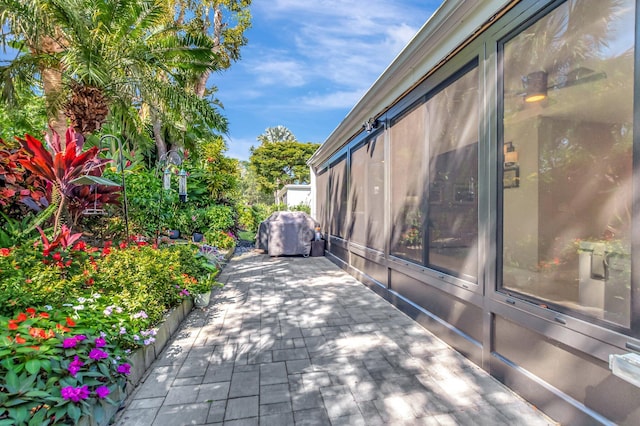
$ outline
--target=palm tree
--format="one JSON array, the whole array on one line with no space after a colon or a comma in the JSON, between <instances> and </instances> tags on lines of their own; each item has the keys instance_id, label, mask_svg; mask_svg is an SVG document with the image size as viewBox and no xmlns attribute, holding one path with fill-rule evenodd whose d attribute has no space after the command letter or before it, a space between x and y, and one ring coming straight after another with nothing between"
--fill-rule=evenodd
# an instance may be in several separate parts
<instances>
[{"instance_id":1,"label":"palm tree","mask_svg":"<svg viewBox=\"0 0 640 426\"><path fill-rule=\"evenodd\" d=\"M51 111L63 111L77 131L84 135L93 133L101 128L108 116L119 120L124 133L138 131L147 111L148 115L160 117L168 126L180 122L200 123L211 131L226 131L226 122L213 103L199 97L185 85L186 75L216 69L216 57L209 38L177 26L171 21L172 12L165 0L67 0L63 2L53 0L0 0L0 17L13 29L13 39L29 46L34 30L25 28L24 22L37 22L25 9L26 3L37 3L47 10L47 27L52 34L56 34L57 49L50 49L43 55L32 49L23 52L7 66L0 68L3 92L23 76L22 84L29 84L28 77L33 78L36 67L54 66L59 72L59 80L45 83L45 74L41 74L41 87L51 99ZM19 12L10 21L6 12L13 9Z\"/></svg>"},{"instance_id":2,"label":"palm tree","mask_svg":"<svg viewBox=\"0 0 640 426\"><path fill-rule=\"evenodd\" d=\"M49 12L50 2L35 0L26 1L18 0L0 0L0 22L3 32L0 41L4 49L8 45L16 49L18 54L9 64L0 67L0 96L10 105L15 107L19 102L18 95L19 89L26 87L32 88L36 82L36 76L39 76L40 89L44 92L49 119L49 125L63 135L66 128L66 120L61 110L56 108L58 89L61 85L62 72L60 63L51 58L63 50L63 41ZM4 29L8 29L8 33L4 33Z\"/></svg>"},{"instance_id":3,"label":"palm tree","mask_svg":"<svg viewBox=\"0 0 640 426\"><path fill-rule=\"evenodd\" d=\"M293 141L297 141L294 135L289 129L281 125L274 127L270 127L266 129L264 133L258 136L257 139L263 144L278 142Z\"/></svg>"}]
</instances>

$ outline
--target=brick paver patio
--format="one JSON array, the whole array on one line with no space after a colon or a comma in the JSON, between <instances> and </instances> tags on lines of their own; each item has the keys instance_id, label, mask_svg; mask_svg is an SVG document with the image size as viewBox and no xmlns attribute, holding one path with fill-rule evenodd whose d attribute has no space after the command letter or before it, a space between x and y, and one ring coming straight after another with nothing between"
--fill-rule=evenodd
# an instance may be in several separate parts
<instances>
[{"instance_id":1,"label":"brick paver patio","mask_svg":"<svg viewBox=\"0 0 640 426\"><path fill-rule=\"evenodd\" d=\"M219 277L226 287L213 296L209 308L193 310L161 355L151 366L146 377L129 398L117 421L119 425L273 425L277 426L296 425L545 425L554 423L515 394L325 258L271 257L253 252L232 259Z\"/></svg>"}]
</instances>

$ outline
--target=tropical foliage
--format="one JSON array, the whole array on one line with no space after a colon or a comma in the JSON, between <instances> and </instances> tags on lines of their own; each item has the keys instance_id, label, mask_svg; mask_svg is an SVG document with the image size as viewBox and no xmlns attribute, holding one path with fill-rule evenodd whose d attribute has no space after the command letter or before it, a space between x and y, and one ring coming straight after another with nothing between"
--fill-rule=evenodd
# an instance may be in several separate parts
<instances>
[{"instance_id":1,"label":"tropical foliage","mask_svg":"<svg viewBox=\"0 0 640 426\"><path fill-rule=\"evenodd\" d=\"M179 245L158 249L138 239L113 245L108 240L102 248L90 247L64 226L62 232L50 238L43 233L39 244L28 244L0 251L0 269L3 275L0 288L0 373L4 379L0 385L0 424L49 424L78 423L79 418L91 416L102 425L107 423L104 414L106 405L119 403L130 365L127 358L131 350L153 344L156 331L153 326L160 321L164 312L194 291L214 287L216 267L195 246Z\"/></svg>"},{"instance_id":2,"label":"tropical foliage","mask_svg":"<svg viewBox=\"0 0 640 426\"><path fill-rule=\"evenodd\" d=\"M160 140L158 159L166 150L166 137L177 144L186 131L185 122L190 124L189 134L197 138L206 138L226 129L226 120L218 111L218 101L208 96L213 92L199 91L197 81L206 82L212 71L224 69L239 58L239 48L247 43L242 33L250 26L249 1L183 2L168 2L161 0L126 0L104 1L74 0L59 2L44 0L15 1L1 0L0 5L0 22L8 32L0 40L3 45L16 49L13 59L0 63L0 97L14 108L22 109L31 97L30 93L44 93L47 101L47 114L52 127L62 135L68 118L76 131L84 135L95 133L109 120L111 132L116 132L133 141L146 142L148 130L152 132L156 141ZM207 15L202 13L210 6L215 8L217 17L210 30Z\"/></svg>"},{"instance_id":3,"label":"tropical foliage","mask_svg":"<svg viewBox=\"0 0 640 426\"><path fill-rule=\"evenodd\" d=\"M251 147L250 164L249 166L255 176L258 189L265 194L273 194L284 185L298 183L308 183L310 178L310 172L306 162L318 148L320 144L312 143L304 143L296 141L292 134L284 128L270 128L262 135L257 138L263 142L259 147ZM288 138L282 140L274 137Z\"/></svg>"},{"instance_id":4,"label":"tropical foliage","mask_svg":"<svg viewBox=\"0 0 640 426\"><path fill-rule=\"evenodd\" d=\"M226 69L240 57L240 48L247 43L244 32L250 25L249 0L168 1L160 0L0 0L0 44L7 53L0 62L0 199L0 386L0 424L76 424L89 417L98 424L107 424L107 406L120 403L130 364L130 351L154 343L155 328L168 310L190 295L211 289L222 260L219 248L233 249L238 222L236 205L240 202L238 162L225 156L227 146L220 135L228 126L208 80L212 72ZM187 235L198 230L211 238L204 245L172 244L159 233L170 226ZM179 201L175 175L183 168L188 175L188 201ZM167 151L179 153L180 163L166 168ZM172 178L169 190L161 188L165 168Z\"/></svg>"}]
</instances>

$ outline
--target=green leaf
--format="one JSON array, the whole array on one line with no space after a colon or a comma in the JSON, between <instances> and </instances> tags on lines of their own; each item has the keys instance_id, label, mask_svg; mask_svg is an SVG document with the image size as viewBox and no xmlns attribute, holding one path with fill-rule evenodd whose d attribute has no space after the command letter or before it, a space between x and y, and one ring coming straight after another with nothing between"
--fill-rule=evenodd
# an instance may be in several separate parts
<instances>
[{"instance_id":1,"label":"green leaf","mask_svg":"<svg viewBox=\"0 0 640 426\"><path fill-rule=\"evenodd\" d=\"M9 349L5 349L7 350L0 350L0 358L4 357L10 354L11 354L12 351Z\"/></svg>"},{"instance_id":2,"label":"green leaf","mask_svg":"<svg viewBox=\"0 0 640 426\"><path fill-rule=\"evenodd\" d=\"M43 391L39 390L31 390L33 391L29 391L24 394L25 397L47 397L51 396L50 392Z\"/></svg>"},{"instance_id":3,"label":"green leaf","mask_svg":"<svg viewBox=\"0 0 640 426\"><path fill-rule=\"evenodd\" d=\"M93 417L95 420L97 424L103 424L103 420L106 414L104 408L100 405L95 405L94 408L93 413Z\"/></svg>"},{"instance_id":4,"label":"green leaf","mask_svg":"<svg viewBox=\"0 0 640 426\"><path fill-rule=\"evenodd\" d=\"M12 370L8 370L6 377L6 386L10 393L14 393L18 392L19 386L19 382L17 374Z\"/></svg>"},{"instance_id":5,"label":"green leaf","mask_svg":"<svg viewBox=\"0 0 640 426\"><path fill-rule=\"evenodd\" d=\"M51 361L47 359L43 359L45 360L40 360L41 368L45 370L46 372L51 373L52 369L51 365Z\"/></svg>"},{"instance_id":6,"label":"green leaf","mask_svg":"<svg viewBox=\"0 0 640 426\"><path fill-rule=\"evenodd\" d=\"M8 419L2 419L4 420L0 420L0 426L15 426L15 424L14 420Z\"/></svg>"},{"instance_id":7,"label":"green leaf","mask_svg":"<svg viewBox=\"0 0 640 426\"><path fill-rule=\"evenodd\" d=\"M18 390L20 392L25 392L31 388L32 388L34 383L37 378L37 374L33 374L29 376L26 376L26 374L22 374L19 379L20 383L20 386Z\"/></svg>"},{"instance_id":8,"label":"green leaf","mask_svg":"<svg viewBox=\"0 0 640 426\"><path fill-rule=\"evenodd\" d=\"M5 402L3 406L10 407L18 406L27 402L27 400L16 398L17 399L12 399Z\"/></svg>"},{"instance_id":9,"label":"green leaf","mask_svg":"<svg viewBox=\"0 0 640 426\"><path fill-rule=\"evenodd\" d=\"M28 411L26 406L21 406L14 410L14 418L16 421L16 423L20 424L26 421L29 415L29 411Z\"/></svg>"},{"instance_id":10,"label":"green leaf","mask_svg":"<svg viewBox=\"0 0 640 426\"><path fill-rule=\"evenodd\" d=\"M98 365L99 369L103 376L109 377L111 374L108 367L104 364L102 363Z\"/></svg>"},{"instance_id":11,"label":"green leaf","mask_svg":"<svg viewBox=\"0 0 640 426\"><path fill-rule=\"evenodd\" d=\"M35 413L29 421L28 424L30 426L42 426L44 423L44 419L47 413L47 411L45 408L41 408Z\"/></svg>"},{"instance_id":12,"label":"green leaf","mask_svg":"<svg viewBox=\"0 0 640 426\"><path fill-rule=\"evenodd\" d=\"M26 369L30 374L34 374L38 372L39 371L41 367L41 363L39 360L35 359L31 359L26 362Z\"/></svg>"},{"instance_id":13,"label":"green leaf","mask_svg":"<svg viewBox=\"0 0 640 426\"><path fill-rule=\"evenodd\" d=\"M74 420L74 423L77 423L81 415L81 411L79 407L73 404L70 404L67 409L67 412L70 417Z\"/></svg>"}]
</instances>

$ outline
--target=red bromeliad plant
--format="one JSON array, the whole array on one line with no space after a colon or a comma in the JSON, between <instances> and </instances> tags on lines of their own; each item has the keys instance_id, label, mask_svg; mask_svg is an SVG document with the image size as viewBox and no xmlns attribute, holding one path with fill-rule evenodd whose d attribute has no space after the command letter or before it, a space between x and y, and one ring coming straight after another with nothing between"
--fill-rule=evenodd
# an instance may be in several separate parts
<instances>
[{"instance_id":1,"label":"red bromeliad plant","mask_svg":"<svg viewBox=\"0 0 640 426\"><path fill-rule=\"evenodd\" d=\"M121 186L91 185L81 185L72 189L70 199L68 204L68 208L71 218L71 224L78 224L78 220L85 210L90 209L101 209L105 205L109 204L116 205L120 205Z\"/></svg>"},{"instance_id":2,"label":"red bromeliad plant","mask_svg":"<svg viewBox=\"0 0 640 426\"><path fill-rule=\"evenodd\" d=\"M74 191L77 186L74 181L83 176L100 176L105 165L109 160L98 158L99 150L97 146L82 152L83 141L81 135L77 135L73 129L69 128L65 134L66 143L64 149L61 144L59 135L54 132L52 138L47 138L47 147L39 140L27 134L24 139L16 138L20 144L23 151L27 154L26 158L18 160L22 167L48 182L52 185L53 189L51 197L51 203L55 203L58 207L54 215L54 228L57 232L60 228L62 215L68 207L69 202L74 196Z\"/></svg>"},{"instance_id":3,"label":"red bromeliad plant","mask_svg":"<svg viewBox=\"0 0 640 426\"><path fill-rule=\"evenodd\" d=\"M4 211L12 217L20 217L25 215L24 207L34 210L39 210L44 207L48 206L47 193L51 193L47 189L46 181L26 170L21 165L21 160L27 160L24 152L11 146L0 138L0 206L2 206Z\"/></svg>"}]
</instances>

